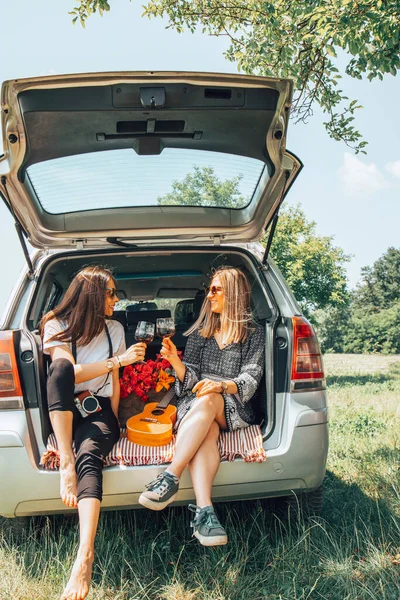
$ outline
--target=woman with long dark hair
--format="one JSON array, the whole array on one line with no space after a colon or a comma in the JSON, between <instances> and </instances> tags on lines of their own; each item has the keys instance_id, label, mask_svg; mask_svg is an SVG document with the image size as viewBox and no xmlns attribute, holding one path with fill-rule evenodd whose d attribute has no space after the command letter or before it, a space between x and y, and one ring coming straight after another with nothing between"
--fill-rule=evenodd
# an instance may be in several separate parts
<instances>
[{"instance_id":1,"label":"woman with long dark hair","mask_svg":"<svg viewBox=\"0 0 400 600\"><path fill-rule=\"evenodd\" d=\"M61 600L83 600L89 592L94 554L94 543L102 497L102 476L103 458L109 453L119 437L120 431L117 417L119 401L119 368L144 359L146 345L142 343L135 344L126 350L124 329L120 322L105 319L111 317L118 298L114 278L109 270L94 265L83 269L74 277L61 303L42 318L43 351L52 358L47 385L48 405L51 423L57 440L60 456L60 493L63 503L70 508L78 508L80 527L80 541L78 553L71 575ZM72 440L75 444L76 459L72 449Z\"/></svg>"},{"instance_id":2,"label":"woman with long dark hair","mask_svg":"<svg viewBox=\"0 0 400 600\"><path fill-rule=\"evenodd\" d=\"M164 339L161 353L171 364L176 374L177 407L178 411L176 449L172 464L154 480L147 485L139 500L141 504L153 510L161 510L175 499L179 486L179 479L185 467L189 466L197 504L188 506L196 515L192 521L193 535L205 546L223 545L228 541L226 532L216 517L211 498L212 484L219 467L220 459L217 443L220 430L232 431L255 423L255 416L251 401L255 395L264 370L265 336L263 327L253 322L250 307L250 288L248 280L241 270L230 267L221 267L215 273L198 319L187 332L188 338L183 361L179 359L176 347L170 339Z\"/></svg>"}]
</instances>

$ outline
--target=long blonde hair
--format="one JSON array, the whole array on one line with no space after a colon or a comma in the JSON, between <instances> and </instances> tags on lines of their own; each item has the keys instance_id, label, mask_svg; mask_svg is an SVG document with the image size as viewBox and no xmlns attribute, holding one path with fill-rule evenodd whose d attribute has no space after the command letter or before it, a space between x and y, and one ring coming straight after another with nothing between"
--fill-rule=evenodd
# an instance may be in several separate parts
<instances>
[{"instance_id":1,"label":"long blonde hair","mask_svg":"<svg viewBox=\"0 0 400 600\"><path fill-rule=\"evenodd\" d=\"M210 300L206 297L202 305L198 319L195 322L184 334L189 335L199 329L202 336L209 339L216 331L220 330L224 332L224 336L226 340L226 344L244 342L248 335L249 327L253 320L250 305L251 288L247 278L241 270L233 267L223 266L217 269L213 275L213 279L217 276L219 277L224 294L224 308L221 315L211 311L211 305Z\"/></svg>"}]
</instances>

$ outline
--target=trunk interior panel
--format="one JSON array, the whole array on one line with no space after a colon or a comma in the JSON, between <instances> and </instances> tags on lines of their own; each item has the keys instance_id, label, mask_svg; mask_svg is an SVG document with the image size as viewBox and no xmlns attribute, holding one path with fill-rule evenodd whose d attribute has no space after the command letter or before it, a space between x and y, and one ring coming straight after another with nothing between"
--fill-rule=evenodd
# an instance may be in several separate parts
<instances>
[{"instance_id":1,"label":"trunk interior panel","mask_svg":"<svg viewBox=\"0 0 400 600\"><path fill-rule=\"evenodd\" d=\"M250 280L252 291L252 311L254 319L268 327L273 327L276 320L276 310L269 296L264 276L253 256L245 250L226 249L222 252L215 250L197 250L189 249L179 250L126 251L89 253L57 254L49 258L43 268L27 316L27 331L22 332L19 353L22 380L29 398L30 407L39 406L43 443L45 444L51 429L48 413L46 393L46 377L49 361L42 353L39 329L42 316L58 304L75 274L85 266L97 264L112 270L116 280L120 302L117 306L113 317L124 326L127 347L135 342L135 330L139 320L155 321L159 317L171 316L175 318L176 330L174 342L180 350L184 350L187 338L184 334L197 318L205 295L205 290L215 269L221 265L229 265L242 268ZM265 429L267 422L271 426L270 420L273 413L273 399L271 395L273 373L265 373L259 389L258 406L258 419ZM156 338L148 346L146 357L154 359L160 348L160 341ZM266 346L266 365L271 364L273 349Z\"/></svg>"}]
</instances>

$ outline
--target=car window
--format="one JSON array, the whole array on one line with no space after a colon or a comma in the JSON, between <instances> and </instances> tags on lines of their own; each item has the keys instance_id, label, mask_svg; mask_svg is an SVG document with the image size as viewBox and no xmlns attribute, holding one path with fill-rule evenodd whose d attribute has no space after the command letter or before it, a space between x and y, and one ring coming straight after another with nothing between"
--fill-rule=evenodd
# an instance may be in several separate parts
<instances>
[{"instance_id":1,"label":"car window","mask_svg":"<svg viewBox=\"0 0 400 600\"><path fill-rule=\"evenodd\" d=\"M136 302L125 300L120 301L115 305L115 310L126 310L127 306L131 305L135 305L138 311L139 312L143 312L143 320L145 320L145 312L149 310L169 310L172 317L174 317L176 324L192 322L193 304L194 299L182 298L156 298L148 301Z\"/></svg>"},{"instance_id":2,"label":"car window","mask_svg":"<svg viewBox=\"0 0 400 600\"><path fill-rule=\"evenodd\" d=\"M46 313L54 308L59 302L63 293L62 287L55 281L54 281L51 288L50 293L46 302L42 310L42 316L46 314Z\"/></svg>"},{"instance_id":3,"label":"car window","mask_svg":"<svg viewBox=\"0 0 400 600\"><path fill-rule=\"evenodd\" d=\"M257 159L216 152L182 149L167 148L159 155L139 155L132 149L121 149L84 154L59 158L31 165L26 171L41 205L46 212L56 214L107 208L133 207L161 205L175 205L223 207L241 209L248 205L266 164Z\"/></svg>"}]
</instances>

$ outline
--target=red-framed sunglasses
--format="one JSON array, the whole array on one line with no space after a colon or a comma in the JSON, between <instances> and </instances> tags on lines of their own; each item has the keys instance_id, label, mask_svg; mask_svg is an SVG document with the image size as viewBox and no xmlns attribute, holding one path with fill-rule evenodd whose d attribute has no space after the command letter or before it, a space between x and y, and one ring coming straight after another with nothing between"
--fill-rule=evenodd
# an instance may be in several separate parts
<instances>
[{"instance_id":1,"label":"red-framed sunglasses","mask_svg":"<svg viewBox=\"0 0 400 600\"><path fill-rule=\"evenodd\" d=\"M219 286L214 286L216 285L209 287L208 290L207 295L210 294L212 295L210 296L215 296L217 292L218 293L223 292L223 288Z\"/></svg>"}]
</instances>

